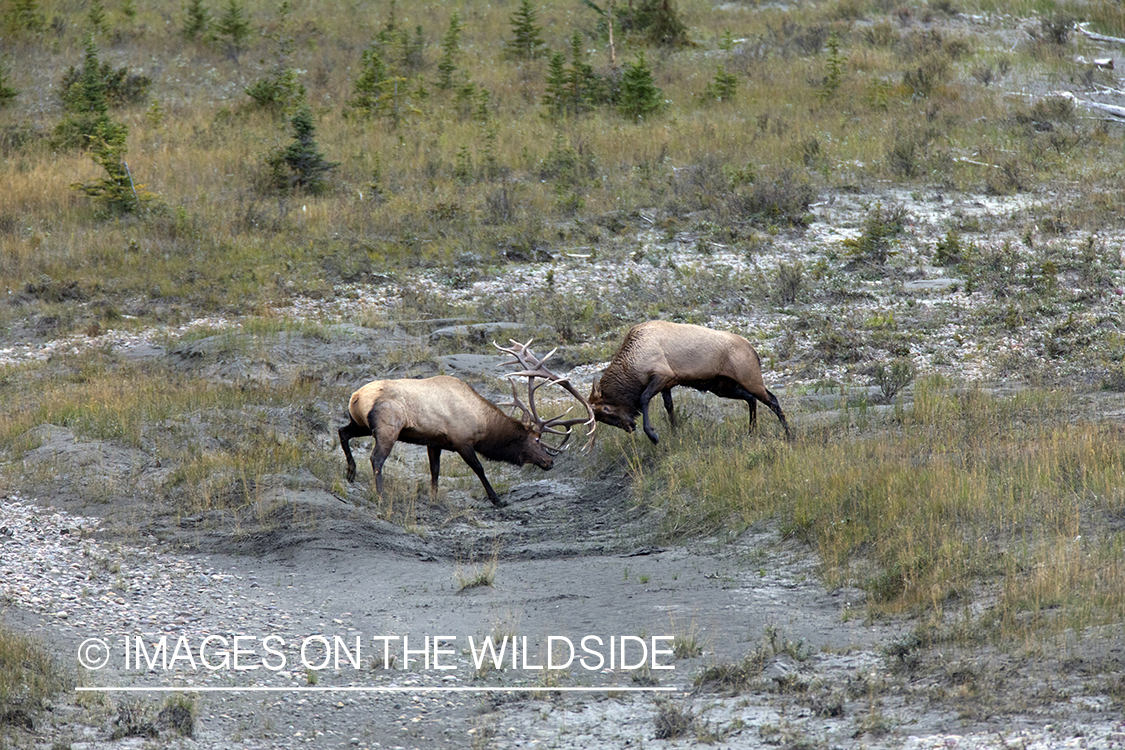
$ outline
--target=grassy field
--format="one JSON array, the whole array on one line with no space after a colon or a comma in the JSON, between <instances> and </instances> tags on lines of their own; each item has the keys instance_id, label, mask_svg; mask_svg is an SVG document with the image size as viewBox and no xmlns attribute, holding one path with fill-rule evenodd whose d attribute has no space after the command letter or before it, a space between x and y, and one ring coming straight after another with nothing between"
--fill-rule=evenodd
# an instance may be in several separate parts
<instances>
[{"instance_id":1,"label":"grassy field","mask_svg":"<svg viewBox=\"0 0 1125 750\"><path fill-rule=\"evenodd\" d=\"M1017 330L1027 317L1084 303L1080 293L1061 299L1054 278L1067 275L1102 296L1119 281L1123 130L1049 92L1117 86L1113 73L1074 61L1095 54L1071 23L1125 38L1125 11L1120 2L902 3L854 0L784 5L681 0L673 7L687 34L673 43L652 33L651 3L618 3L612 63L604 14L576 0L531 3L543 50L528 60L506 53L519 3L244 2L244 36L214 3L208 27L189 37L185 7L164 3L12 0L4 6L0 83L15 93L0 105L0 288L3 343L179 324L211 316L242 321L226 342L231 358L250 357L278 334L332 338L327 328L280 319L276 310L295 301L332 299L342 284L399 283L397 306L368 326L435 317L504 318L539 328L592 363L606 357L625 326L647 316L694 320L703 308L744 305L746 298L783 310L818 286L843 296L860 280L884 277L895 216L875 207L860 238L812 266L786 265L764 277L753 264L756 253L780 233L802 230L817 199L881 185L997 196L1053 190L1058 198L1025 219L1044 235L1089 236L1089 256L1026 241L1035 261L1007 262L1003 247L958 244L958 233L989 230L950 216L947 239L931 259L957 267L969 284L993 293L987 325ZM795 444L780 443L768 414L761 421L768 438L745 437L742 411L717 436L701 418L655 448L637 436L603 435L590 472L621 461L633 476L635 501L661 509L664 540L688 540L770 522L816 549L827 586L858 585L869 593L869 617L909 612L935 637L1008 642L1125 619L1124 442L1119 425L1100 419L1098 402L1042 382L1013 396L997 396L976 384L920 376L906 402L876 417L865 401L826 421L805 423ZM19 464L40 424L65 425L82 439L109 441L173 468L158 493L177 517L252 504L260 479L299 467L342 492L330 427L348 390L323 378L224 385L162 364L127 362L108 347L0 368L0 490L42 485ZM552 266L543 295L496 295L467 301L419 291L417 272L455 291L518 263L542 264L563 250L591 258L645 254L622 240L642 231L692 236L702 258L714 247L734 248L748 260L744 271L679 270L675 288L636 274L598 296L556 283ZM124 69L141 93L104 111L127 135L106 166L95 161L107 132L68 146L60 127L81 115L63 101L67 70L83 71L92 51L109 72ZM304 111L311 115L321 183L293 184L316 171L280 167ZM553 111L549 96L560 68L596 89L574 112ZM631 80L651 74L651 110L638 117L627 106ZM384 65L368 106L359 106L357 84L375 54ZM383 354L373 366L431 359L439 344ZM824 316L824 347L839 352L852 346ZM109 193L77 189L119 175L124 162L130 179ZM1121 335L1109 332L1104 355L1120 364ZM893 318L868 323L905 341ZM182 345L213 329L167 341ZM653 251L652 266L673 264Z\"/></svg>"}]
</instances>

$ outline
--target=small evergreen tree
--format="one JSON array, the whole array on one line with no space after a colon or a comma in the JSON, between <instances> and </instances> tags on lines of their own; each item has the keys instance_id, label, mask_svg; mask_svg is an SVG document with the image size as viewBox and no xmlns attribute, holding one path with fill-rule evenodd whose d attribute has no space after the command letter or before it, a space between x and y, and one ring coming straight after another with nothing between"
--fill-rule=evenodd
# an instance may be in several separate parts
<instances>
[{"instance_id":1,"label":"small evergreen tree","mask_svg":"<svg viewBox=\"0 0 1125 750\"><path fill-rule=\"evenodd\" d=\"M28 32L33 34L41 32L46 28L46 21L44 15L40 10L37 0L13 0L5 16L5 25L9 33L16 36L24 32Z\"/></svg>"},{"instance_id":2,"label":"small evergreen tree","mask_svg":"<svg viewBox=\"0 0 1125 750\"><path fill-rule=\"evenodd\" d=\"M190 0L186 10L186 16L184 26L181 33L186 40L206 39L211 30L212 20L210 12L204 4L204 0Z\"/></svg>"},{"instance_id":3,"label":"small evergreen tree","mask_svg":"<svg viewBox=\"0 0 1125 750\"><path fill-rule=\"evenodd\" d=\"M639 6L636 17L636 28L644 33L649 43L657 46L678 48L692 45L685 26L672 0L644 0Z\"/></svg>"},{"instance_id":4,"label":"small evergreen tree","mask_svg":"<svg viewBox=\"0 0 1125 750\"><path fill-rule=\"evenodd\" d=\"M737 92L738 82L738 77L725 71L724 67L720 65L717 68L714 79L708 84L704 91L704 97L725 102L733 101Z\"/></svg>"},{"instance_id":5,"label":"small evergreen tree","mask_svg":"<svg viewBox=\"0 0 1125 750\"><path fill-rule=\"evenodd\" d=\"M826 65L827 71L821 88L818 93L821 99L825 101L833 97L843 82L844 65L846 61L840 52L838 37L835 31L831 31L826 43L828 54Z\"/></svg>"},{"instance_id":6,"label":"small evergreen tree","mask_svg":"<svg viewBox=\"0 0 1125 750\"><path fill-rule=\"evenodd\" d=\"M664 107L663 91L655 85L652 72L642 52L635 62L626 66L622 78L617 103L617 110L630 119L642 119L658 112Z\"/></svg>"},{"instance_id":7,"label":"small evergreen tree","mask_svg":"<svg viewBox=\"0 0 1125 750\"><path fill-rule=\"evenodd\" d=\"M150 204L156 198L142 186L135 184L125 158L126 150L127 126L106 121L100 124L98 130L91 139L91 159L105 170L107 177L88 183L75 183L70 186L97 200L108 213L115 215L135 213Z\"/></svg>"},{"instance_id":8,"label":"small evergreen tree","mask_svg":"<svg viewBox=\"0 0 1125 750\"><path fill-rule=\"evenodd\" d=\"M463 118L468 118L472 116L474 111L474 106L477 96L478 88L476 83L471 80L467 73L463 73L461 80L455 87L455 101L459 115Z\"/></svg>"},{"instance_id":9,"label":"small evergreen tree","mask_svg":"<svg viewBox=\"0 0 1125 750\"><path fill-rule=\"evenodd\" d=\"M246 87L243 91L253 99L257 107L277 113L293 112L306 97L306 89L298 78L297 71L285 65L274 66L269 75Z\"/></svg>"},{"instance_id":10,"label":"small evergreen tree","mask_svg":"<svg viewBox=\"0 0 1125 750\"><path fill-rule=\"evenodd\" d=\"M121 7L122 14L131 21L136 18L138 11L135 0L123 0Z\"/></svg>"},{"instance_id":11,"label":"small evergreen tree","mask_svg":"<svg viewBox=\"0 0 1125 750\"><path fill-rule=\"evenodd\" d=\"M100 88L108 106L112 107L143 102L147 98L152 82L147 75L130 73L126 67L115 69L107 62L102 62L98 67L97 74L101 80ZM64 105L68 94L76 83L80 83L85 75L85 71L71 66L62 77L60 90Z\"/></svg>"},{"instance_id":12,"label":"small evergreen tree","mask_svg":"<svg viewBox=\"0 0 1125 750\"><path fill-rule=\"evenodd\" d=\"M389 98L386 84L390 77L388 68L382 57L378 45L372 45L362 52L360 75L352 86L356 96L346 102L347 106L369 115L378 115L384 113L388 105Z\"/></svg>"},{"instance_id":13,"label":"small evergreen tree","mask_svg":"<svg viewBox=\"0 0 1125 750\"><path fill-rule=\"evenodd\" d=\"M266 158L269 169L269 186L278 190L287 191L299 188L313 194L322 193L326 187L326 176L340 163L327 161L319 151L315 138L315 127L311 110L307 105L301 105L290 120L294 135L290 145Z\"/></svg>"},{"instance_id":14,"label":"small evergreen tree","mask_svg":"<svg viewBox=\"0 0 1125 750\"><path fill-rule=\"evenodd\" d=\"M424 52L426 44L422 25L417 25L412 38L405 29L397 35L394 46L398 54L397 57L401 72L412 72L420 70L424 65Z\"/></svg>"},{"instance_id":15,"label":"small evergreen tree","mask_svg":"<svg viewBox=\"0 0 1125 750\"><path fill-rule=\"evenodd\" d=\"M215 25L215 30L220 37L226 38L231 56L237 60L241 53L244 44L251 34L251 24L245 11L239 0L229 0L221 16Z\"/></svg>"},{"instance_id":16,"label":"small evergreen tree","mask_svg":"<svg viewBox=\"0 0 1125 750\"><path fill-rule=\"evenodd\" d=\"M7 83L7 72L1 58L0 60L0 108L2 108L12 101L19 93L15 88L10 87Z\"/></svg>"},{"instance_id":17,"label":"small evergreen tree","mask_svg":"<svg viewBox=\"0 0 1125 750\"><path fill-rule=\"evenodd\" d=\"M509 17L513 35L505 44L505 51L508 56L515 59L528 60L535 59L543 55L545 50L545 43L542 38L542 29L537 23L537 13L530 0L521 0L519 8Z\"/></svg>"},{"instance_id":18,"label":"small evergreen tree","mask_svg":"<svg viewBox=\"0 0 1125 750\"><path fill-rule=\"evenodd\" d=\"M570 103L572 112L577 115L593 110L597 105L605 101L606 93L605 83L590 64L586 62L581 33L576 31L572 34L571 43L571 68L568 82L571 89Z\"/></svg>"},{"instance_id":19,"label":"small evergreen tree","mask_svg":"<svg viewBox=\"0 0 1125 750\"><path fill-rule=\"evenodd\" d=\"M456 60L459 53L460 32L462 28L458 13L454 11L451 17L449 26L442 40L442 56L437 67L438 73L437 88L444 90L449 90L453 88L454 84L453 78L456 71Z\"/></svg>"},{"instance_id":20,"label":"small evergreen tree","mask_svg":"<svg viewBox=\"0 0 1125 750\"><path fill-rule=\"evenodd\" d=\"M556 52L551 55L548 65L543 103L547 108L547 116L552 119L560 118L567 112L569 100L568 74L565 65L565 55L560 52Z\"/></svg>"},{"instance_id":21,"label":"small evergreen tree","mask_svg":"<svg viewBox=\"0 0 1125 750\"><path fill-rule=\"evenodd\" d=\"M351 113L368 117L390 117L396 128L404 118L419 111L413 102L424 100L428 95L419 77L417 87L411 92L409 79L397 75L385 61L379 43L374 43L363 53L361 72L353 85L354 97L346 102Z\"/></svg>"},{"instance_id":22,"label":"small evergreen tree","mask_svg":"<svg viewBox=\"0 0 1125 750\"><path fill-rule=\"evenodd\" d=\"M64 83L62 94L63 107L66 114L63 120L56 126L53 137L54 145L58 148L88 147L94 137L111 144L116 143L117 129L124 130L125 126L114 123L108 115L109 106L106 94L106 80L98 56L98 50L91 35L87 34L85 60L81 72L74 76L74 80Z\"/></svg>"},{"instance_id":23,"label":"small evergreen tree","mask_svg":"<svg viewBox=\"0 0 1125 750\"><path fill-rule=\"evenodd\" d=\"M102 0L90 0L87 18L92 29L99 32L104 33L105 27L106 12Z\"/></svg>"},{"instance_id":24,"label":"small evergreen tree","mask_svg":"<svg viewBox=\"0 0 1125 750\"><path fill-rule=\"evenodd\" d=\"M565 67L564 56L560 53L555 53L550 60L546 82L546 90L543 102L548 109L548 117L555 118L568 114L579 115L592 110L606 98L606 87L604 82L585 61L581 33L576 31L571 38L571 54L572 62L569 69Z\"/></svg>"},{"instance_id":25,"label":"small evergreen tree","mask_svg":"<svg viewBox=\"0 0 1125 750\"><path fill-rule=\"evenodd\" d=\"M244 90L255 102L258 107L277 113L292 113L306 99L306 89L299 80L297 71L288 65L288 56L295 42L289 31L288 19L290 11L290 0L284 0L279 8L277 31L271 36L276 48L276 62L267 76L255 82Z\"/></svg>"}]
</instances>

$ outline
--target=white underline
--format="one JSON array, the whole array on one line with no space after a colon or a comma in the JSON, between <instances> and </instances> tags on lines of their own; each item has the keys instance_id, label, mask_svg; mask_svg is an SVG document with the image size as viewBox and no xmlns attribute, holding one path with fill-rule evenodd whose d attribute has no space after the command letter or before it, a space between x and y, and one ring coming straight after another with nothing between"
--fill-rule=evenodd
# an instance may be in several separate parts
<instances>
[{"instance_id":1,"label":"white underline","mask_svg":"<svg viewBox=\"0 0 1125 750\"><path fill-rule=\"evenodd\" d=\"M232 686L214 686L210 687L194 686L118 686L96 686L94 687L75 687L76 692L361 692L384 693L441 692L453 693L494 692L581 692L598 693L621 692L679 692L676 687L480 687L376 687L352 686L295 686L291 687L249 686L242 687Z\"/></svg>"}]
</instances>

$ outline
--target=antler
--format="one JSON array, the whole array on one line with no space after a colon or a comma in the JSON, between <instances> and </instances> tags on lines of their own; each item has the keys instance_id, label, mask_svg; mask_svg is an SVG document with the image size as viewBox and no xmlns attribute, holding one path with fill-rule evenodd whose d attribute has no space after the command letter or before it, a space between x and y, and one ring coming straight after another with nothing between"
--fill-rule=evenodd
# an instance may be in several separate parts
<instances>
[{"instance_id":1,"label":"antler","mask_svg":"<svg viewBox=\"0 0 1125 750\"><path fill-rule=\"evenodd\" d=\"M564 436L559 448L563 447L569 439L574 425L583 424L587 426L588 447L592 443L596 423L594 411L589 403L574 387L568 380L555 374L546 368L544 364L558 349L554 349L542 358L536 358L529 348L533 338L524 344L510 338L511 347L502 347L493 342L496 348L513 356L514 361L504 362L499 366L519 365L524 369L506 375L512 386L514 403L542 432ZM561 415L545 421L538 415L535 403L535 392L543 385L558 385L576 398L586 409L588 417L563 419L568 410ZM524 405L517 395L514 377L528 377L528 405Z\"/></svg>"}]
</instances>

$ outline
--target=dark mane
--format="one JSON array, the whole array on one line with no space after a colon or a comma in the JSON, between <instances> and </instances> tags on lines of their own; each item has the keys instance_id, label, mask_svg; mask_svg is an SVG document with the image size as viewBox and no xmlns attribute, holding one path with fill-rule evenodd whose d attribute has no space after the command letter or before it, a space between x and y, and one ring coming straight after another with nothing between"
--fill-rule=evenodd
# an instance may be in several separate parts
<instances>
[{"instance_id":1,"label":"dark mane","mask_svg":"<svg viewBox=\"0 0 1125 750\"><path fill-rule=\"evenodd\" d=\"M530 430L525 424L504 414L497 408L488 431L488 436L475 444L476 451L481 455L491 460L521 465L526 462L523 456L527 435Z\"/></svg>"}]
</instances>

